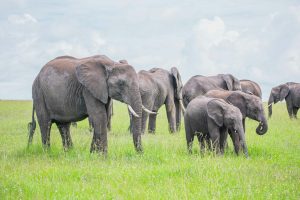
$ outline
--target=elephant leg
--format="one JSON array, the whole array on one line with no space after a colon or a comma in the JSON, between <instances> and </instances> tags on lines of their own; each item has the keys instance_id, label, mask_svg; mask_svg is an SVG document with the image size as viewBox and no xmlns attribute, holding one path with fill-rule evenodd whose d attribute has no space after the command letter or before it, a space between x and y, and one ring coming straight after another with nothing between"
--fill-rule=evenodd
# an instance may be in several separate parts
<instances>
[{"instance_id":1,"label":"elephant leg","mask_svg":"<svg viewBox=\"0 0 300 200\"><path fill-rule=\"evenodd\" d=\"M220 130L220 152L223 156L224 152L224 150L227 143L227 141L226 143L227 139L228 133L226 128L224 128Z\"/></svg>"},{"instance_id":2,"label":"elephant leg","mask_svg":"<svg viewBox=\"0 0 300 200\"><path fill-rule=\"evenodd\" d=\"M44 148L49 148L50 146L50 134L52 123L51 119L49 118L48 113L46 109L44 104L43 104L38 107L40 108L36 110L36 114L38 119L38 121L40 128L42 143Z\"/></svg>"},{"instance_id":3,"label":"elephant leg","mask_svg":"<svg viewBox=\"0 0 300 200\"><path fill-rule=\"evenodd\" d=\"M194 135L191 131L191 128L188 126L185 127L186 132L186 136L187 148L189 154L192 154L192 148L194 139Z\"/></svg>"},{"instance_id":4,"label":"elephant leg","mask_svg":"<svg viewBox=\"0 0 300 200\"><path fill-rule=\"evenodd\" d=\"M186 139L187 145L187 149L190 154L192 153L192 148L194 137L194 133L195 133L192 128L190 124L190 121L188 117L187 116L184 120L185 126Z\"/></svg>"},{"instance_id":5,"label":"elephant leg","mask_svg":"<svg viewBox=\"0 0 300 200\"><path fill-rule=\"evenodd\" d=\"M169 125L169 129L170 133L175 133L176 131L176 108L174 102L173 103L169 102L170 103L166 103L166 109L167 117Z\"/></svg>"},{"instance_id":6,"label":"elephant leg","mask_svg":"<svg viewBox=\"0 0 300 200\"><path fill-rule=\"evenodd\" d=\"M93 138L91 145L90 153L91 152L95 152L93 151L102 152L105 156L107 153L107 110L104 104L98 100L93 97L88 91L84 91L84 97L87 109L88 114L91 121L94 129Z\"/></svg>"},{"instance_id":7,"label":"elephant leg","mask_svg":"<svg viewBox=\"0 0 300 200\"><path fill-rule=\"evenodd\" d=\"M240 142L239 137L238 135L233 133L229 130L228 131L228 132L232 141L234 148L234 150L237 155L239 154L239 149L240 151L241 146Z\"/></svg>"},{"instance_id":8,"label":"elephant leg","mask_svg":"<svg viewBox=\"0 0 300 200\"><path fill-rule=\"evenodd\" d=\"M288 100L286 100L286 104L288 112L290 118L293 118L293 106L291 104Z\"/></svg>"},{"instance_id":9,"label":"elephant leg","mask_svg":"<svg viewBox=\"0 0 300 200\"><path fill-rule=\"evenodd\" d=\"M40 124L40 128L42 140L42 145L43 143L44 148L49 148L50 146L50 134L52 123L53 122L50 121L46 122L38 123Z\"/></svg>"},{"instance_id":10,"label":"elephant leg","mask_svg":"<svg viewBox=\"0 0 300 200\"><path fill-rule=\"evenodd\" d=\"M293 117L297 119L297 113L299 108L297 107L293 107Z\"/></svg>"},{"instance_id":11,"label":"elephant leg","mask_svg":"<svg viewBox=\"0 0 300 200\"><path fill-rule=\"evenodd\" d=\"M63 145L64 149L65 150L66 150L73 146L73 145L70 133L70 123L60 123L56 122L56 124L58 128L61 135Z\"/></svg>"},{"instance_id":12,"label":"elephant leg","mask_svg":"<svg viewBox=\"0 0 300 200\"><path fill-rule=\"evenodd\" d=\"M205 138L203 133L201 132L196 132L196 133L198 140L200 148L200 150L203 154L205 151Z\"/></svg>"},{"instance_id":13,"label":"elephant leg","mask_svg":"<svg viewBox=\"0 0 300 200\"><path fill-rule=\"evenodd\" d=\"M216 154L220 154L220 132L217 127L211 130L210 131L209 133L211 141L212 141L212 147L213 151L217 152L216 153Z\"/></svg>"},{"instance_id":14,"label":"elephant leg","mask_svg":"<svg viewBox=\"0 0 300 200\"><path fill-rule=\"evenodd\" d=\"M157 115L149 115L149 119L148 130L149 133L155 133L156 125L156 121Z\"/></svg>"},{"instance_id":15,"label":"elephant leg","mask_svg":"<svg viewBox=\"0 0 300 200\"><path fill-rule=\"evenodd\" d=\"M90 118L91 117L88 117L89 129L90 133L93 133L93 127L92 122Z\"/></svg>"}]
</instances>

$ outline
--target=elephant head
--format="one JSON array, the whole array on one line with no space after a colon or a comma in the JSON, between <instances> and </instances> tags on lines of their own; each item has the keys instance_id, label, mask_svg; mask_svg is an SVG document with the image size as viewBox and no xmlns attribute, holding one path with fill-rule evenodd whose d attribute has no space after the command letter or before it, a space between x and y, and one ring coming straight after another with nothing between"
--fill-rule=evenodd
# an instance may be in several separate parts
<instances>
[{"instance_id":1,"label":"elephant head","mask_svg":"<svg viewBox=\"0 0 300 200\"><path fill-rule=\"evenodd\" d=\"M289 92L289 84L291 83L284 83L286 84L282 84L276 87L272 88L269 98L268 103L268 112L270 118L272 115L272 103L276 104L276 103L285 99Z\"/></svg>"},{"instance_id":2,"label":"elephant head","mask_svg":"<svg viewBox=\"0 0 300 200\"><path fill-rule=\"evenodd\" d=\"M244 93L242 92L237 91L233 92L225 99L234 105L239 108L243 116L243 118L248 117L259 122L259 124L257 128L256 127L256 132L258 135L262 135L266 133L268 129L268 124L265 115L262 102L260 98L254 95Z\"/></svg>"},{"instance_id":3,"label":"elephant head","mask_svg":"<svg viewBox=\"0 0 300 200\"><path fill-rule=\"evenodd\" d=\"M139 90L138 78L136 73L133 67L125 63L114 62L112 61L108 61L102 58L96 58L80 64L76 68L76 75L79 81L94 97L102 102L107 105L109 98L112 98L127 104L129 109L133 115L133 128L132 126L134 144L137 151L142 151L141 138L141 118L140 118L142 111L142 102Z\"/></svg>"},{"instance_id":4,"label":"elephant head","mask_svg":"<svg viewBox=\"0 0 300 200\"><path fill-rule=\"evenodd\" d=\"M240 91L242 90L240 82L237 78L230 74L222 74L221 76L226 83L227 87L227 89L231 91L234 90L240 90Z\"/></svg>"},{"instance_id":5,"label":"elephant head","mask_svg":"<svg viewBox=\"0 0 300 200\"><path fill-rule=\"evenodd\" d=\"M238 108L227 103L223 100L219 99L214 99L210 101L209 101L207 105L207 109L208 117L213 120L218 127L220 127L224 126L228 129L239 138L238 144L235 144L235 148L237 155L239 151L239 145L241 145L243 149L243 151L246 157L248 156L248 152L245 140L245 136L243 127L242 122L242 115L239 109Z\"/></svg>"}]
</instances>

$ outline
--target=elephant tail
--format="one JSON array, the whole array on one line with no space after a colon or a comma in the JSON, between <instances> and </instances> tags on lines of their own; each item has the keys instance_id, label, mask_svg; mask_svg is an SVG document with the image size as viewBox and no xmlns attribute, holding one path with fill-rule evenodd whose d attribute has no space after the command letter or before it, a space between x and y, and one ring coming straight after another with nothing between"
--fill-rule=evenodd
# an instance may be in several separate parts
<instances>
[{"instance_id":1,"label":"elephant tail","mask_svg":"<svg viewBox=\"0 0 300 200\"><path fill-rule=\"evenodd\" d=\"M29 133L28 146L32 143L33 136L36 128L36 122L34 116L35 111L35 107L33 103L32 116L32 121L28 123L28 131Z\"/></svg>"}]
</instances>

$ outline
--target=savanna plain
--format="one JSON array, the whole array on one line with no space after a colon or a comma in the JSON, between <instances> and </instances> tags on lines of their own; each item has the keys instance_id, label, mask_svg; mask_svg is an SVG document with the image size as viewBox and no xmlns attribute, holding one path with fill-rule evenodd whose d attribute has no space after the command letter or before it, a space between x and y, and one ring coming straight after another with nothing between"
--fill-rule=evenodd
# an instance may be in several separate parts
<instances>
[{"instance_id":1,"label":"savanna plain","mask_svg":"<svg viewBox=\"0 0 300 200\"><path fill-rule=\"evenodd\" d=\"M258 123L251 120L246 120L246 138L250 158L246 159L243 155L237 156L233 153L232 143L228 139L229 147L224 156L218 156L211 152L200 153L198 143L195 137L192 156L188 154L186 148L185 133L183 123L180 132L173 134L169 134L166 115L164 108L160 108L157 123L156 135L146 134L141 137L144 149L144 154L137 154L134 149L131 135L128 131L129 120L126 105L114 101L114 115L112 121L112 129L108 136L108 153L107 158L95 153L90 155L89 151L92 135L89 131L87 119L78 123L77 128L72 127L71 131L74 147L65 152L62 147L60 135L55 125L52 126L51 137L51 149L46 151L42 148L40 132L37 126L31 147L27 147L28 134L27 124L31 119L32 101L0 101L0 199L300 199L300 119L290 120L283 102L273 106L273 115L269 122L269 131L261 137L254 132Z\"/></svg>"}]
</instances>

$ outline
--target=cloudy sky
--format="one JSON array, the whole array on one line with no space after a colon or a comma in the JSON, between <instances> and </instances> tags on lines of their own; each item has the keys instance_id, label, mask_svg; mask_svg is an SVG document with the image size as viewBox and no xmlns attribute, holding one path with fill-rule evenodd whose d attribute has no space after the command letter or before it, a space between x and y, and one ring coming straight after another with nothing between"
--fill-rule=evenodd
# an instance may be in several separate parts
<instances>
[{"instance_id":1,"label":"cloudy sky","mask_svg":"<svg viewBox=\"0 0 300 200\"><path fill-rule=\"evenodd\" d=\"M31 99L31 86L34 79L44 64L57 56L70 55L77 57L83 57L98 54L104 54L115 60L125 59L138 70L159 67L168 69L174 66L179 67L184 83L194 74L213 75L220 73L231 73L240 79L250 79L256 81L262 86L264 98L267 98L271 87L289 81L300 82L300 2L291 0L259 0L239 1L235 0L221 1L205 1L193 0L189 1L133 0L108 1L100 0L53 0L49 1L19 0L0 0L0 99Z\"/></svg>"}]
</instances>

